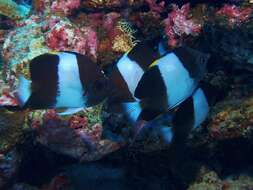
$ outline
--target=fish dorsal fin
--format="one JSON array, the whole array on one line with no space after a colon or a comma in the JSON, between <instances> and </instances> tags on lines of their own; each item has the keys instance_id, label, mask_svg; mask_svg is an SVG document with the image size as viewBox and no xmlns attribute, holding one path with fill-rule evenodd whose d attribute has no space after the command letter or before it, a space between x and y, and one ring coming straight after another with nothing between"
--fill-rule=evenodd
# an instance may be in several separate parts
<instances>
[{"instance_id":1,"label":"fish dorsal fin","mask_svg":"<svg viewBox=\"0 0 253 190\"><path fill-rule=\"evenodd\" d=\"M198 51L188 47L182 46L183 47L179 47L173 50L174 54L176 55L183 65L187 70L192 78L197 79L198 81L202 79L205 73L206 69L207 62L210 56L209 55Z\"/></svg>"},{"instance_id":2,"label":"fish dorsal fin","mask_svg":"<svg viewBox=\"0 0 253 190\"><path fill-rule=\"evenodd\" d=\"M160 97L165 95L166 93L166 88L163 80L159 69L157 65L153 66L149 69L149 70L144 73L140 81L139 82L135 91L135 97L139 98L139 99L155 97Z\"/></svg>"},{"instance_id":3,"label":"fish dorsal fin","mask_svg":"<svg viewBox=\"0 0 253 190\"><path fill-rule=\"evenodd\" d=\"M133 61L134 61L139 64L142 69L145 70L149 67L149 65L159 58L160 56L158 52L159 51L154 50L149 44L144 42L141 42L139 43L127 53L127 56Z\"/></svg>"}]
</instances>

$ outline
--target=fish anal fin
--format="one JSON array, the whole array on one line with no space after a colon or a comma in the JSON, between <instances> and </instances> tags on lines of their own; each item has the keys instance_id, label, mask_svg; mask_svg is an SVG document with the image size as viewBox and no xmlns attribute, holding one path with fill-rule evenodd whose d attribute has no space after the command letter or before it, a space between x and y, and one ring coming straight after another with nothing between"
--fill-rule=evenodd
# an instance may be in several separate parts
<instances>
[{"instance_id":1,"label":"fish anal fin","mask_svg":"<svg viewBox=\"0 0 253 190\"><path fill-rule=\"evenodd\" d=\"M79 112L83 110L85 108L81 107L78 107L80 108L68 108L66 109L62 112L58 112L58 115L64 116L69 115L71 115Z\"/></svg>"}]
</instances>

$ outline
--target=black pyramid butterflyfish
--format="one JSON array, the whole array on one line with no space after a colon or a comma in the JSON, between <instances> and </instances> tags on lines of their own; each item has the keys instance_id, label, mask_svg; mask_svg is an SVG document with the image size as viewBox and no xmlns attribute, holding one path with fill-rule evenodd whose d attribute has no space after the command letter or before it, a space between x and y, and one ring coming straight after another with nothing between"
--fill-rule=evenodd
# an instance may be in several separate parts
<instances>
[{"instance_id":1,"label":"black pyramid butterflyfish","mask_svg":"<svg viewBox=\"0 0 253 190\"><path fill-rule=\"evenodd\" d=\"M167 54L161 53L160 48L153 48L145 43L139 43L132 49L121 57L115 66L109 78L114 87L114 94L109 98L113 101L117 102L116 105L120 105L121 111L128 113L130 112L134 113L134 109L126 110L126 104L133 105L138 102L143 110L143 120L150 120L161 113L165 112L169 109L172 109L189 97L197 87L198 83L204 76L208 55L202 53L196 50L186 47L180 47L175 49Z\"/></svg>"},{"instance_id":2,"label":"black pyramid butterflyfish","mask_svg":"<svg viewBox=\"0 0 253 190\"><path fill-rule=\"evenodd\" d=\"M114 90L110 98L114 102L118 103L125 102L132 102L137 100L134 94L139 81L144 73L148 70L151 63L158 59L160 56L158 50L154 49L150 44L145 42L141 42L136 45L129 51L124 54L117 62L114 66L111 73L110 72L109 80L114 88Z\"/></svg>"},{"instance_id":3,"label":"black pyramid butterflyfish","mask_svg":"<svg viewBox=\"0 0 253 190\"><path fill-rule=\"evenodd\" d=\"M144 131L155 131L160 137L164 142L170 144L173 140L175 144L178 141L182 141L187 138L188 135L191 130L197 128L207 119L210 108L216 104L220 99L220 92L223 90L218 87L214 86L207 82L201 81L198 87L194 92L193 95L189 97L179 105L173 109L159 115L153 119L141 125L137 122L141 123L143 115L143 110L139 104L137 103L130 105L129 103L124 105L129 107L125 110L135 110L135 112L128 112L128 120L132 122L136 128L134 128L134 138L138 138L138 136L143 136Z\"/></svg>"},{"instance_id":4,"label":"black pyramid butterflyfish","mask_svg":"<svg viewBox=\"0 0 253 190\"><path fill-rule=\"evenodd\" d=\"M180 47L175 49L171 52L163 56L151 64L148 70L144 73L139 82L135 90L134 96L139 99L144 110L148 110L149 112L160 113L166 112L167 110L172 109L181 103L193 94L197 87L199 83L203 78L206 70L206 66L209 55L200 52L196 50L192 49L188 47Z\"/></svg>"},{"instance_id":5,"label":"black pyramid butterflyfish","mask_svg":"<svg viewBox=\"0 0 253 190\"><path fill-rule=\"evenodd\" d=\"M21 75L19 77L19 84L17 92L17 97L21 107L26 108L38 109L45 108L80 108L78 107L86 108L100 103L107 97L108 87L108 81L103 72L95 63L90 60L87 56L72 52L55 52L53 53L49 53L43 54L32 59L29 66L30 80Z\"/></svg>"}]
</instances>

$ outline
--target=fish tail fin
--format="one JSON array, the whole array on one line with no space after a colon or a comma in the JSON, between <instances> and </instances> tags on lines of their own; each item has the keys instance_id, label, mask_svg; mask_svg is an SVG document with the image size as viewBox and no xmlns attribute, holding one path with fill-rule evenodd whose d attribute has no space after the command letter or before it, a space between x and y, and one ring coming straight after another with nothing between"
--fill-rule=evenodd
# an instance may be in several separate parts
<instances>
[{"instance_id":1,"label":"fish tail fin","mask_svg":"<svg viewBox=\"0 0 253 190\"><path fill-rule=\"evenodd\" d=\"M17 95L19 97L17 97L20 104L22 106L24 105L31 95L31 81L26 79L22 74L19 78L19 81Z\"/></svg>"},{"instance_id":2,"label":"fish tail fin","mask_svg":"<svg viewBox=\"0 0 253 190\"><path fill-rule=\"evenodd\" d=\"M169 144L171 143L174 136L174 132L172 127L168 126L160 126L159 129L159 134L161 137L161 138L165 144Z\"/></svg>"},{"instance_id":3,"label":"fish tail fin","mask_svg":"<svg viewBox=\"0 0 253 190\"><path fill-rule=\"evenodd\" d=\"M137 101L135 102L131 102L121 103L122 110L124 114L127 118L127 119L131 124L135 124L137 121L141 113L142 109L140 104L141 103Z\"/></svg>"},{"instance_id":4,"label":"fish tail fin","mask_svg":"<svg viewBox=\"0 0 253 190\"><path fill-rule=\"evenodd\" d=\"M173 135L173 133L171 127L173 119L173 115L169 113L165 113L158 116L154 119L148 122L143 120L138 120L140 121L136 122L133 128L133 139L131 144L133 144L139 137L142 138L146 133L148 134L151 129L154 129L159 136L167 143L171 142ZM168 128L170 129L167 129Z\"/></svg>"}]
</instances>

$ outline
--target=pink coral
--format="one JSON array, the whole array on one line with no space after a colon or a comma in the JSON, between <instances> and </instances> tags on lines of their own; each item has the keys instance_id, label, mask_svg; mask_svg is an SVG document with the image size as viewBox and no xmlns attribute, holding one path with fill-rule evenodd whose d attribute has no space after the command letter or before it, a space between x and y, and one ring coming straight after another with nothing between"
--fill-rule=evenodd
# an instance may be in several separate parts
<instances>
[{"instance_id":1,"label":"pink coral","mask_svg":"<svg viewBox=\"0 0 253 190\"><path fill-rule=\"evenodd\" d=\"M195 23L189 15L190 9L190 5L189 3L182 6L180 10L177 5L173 5L173 11L167 15L169 17L164 20L165 28L165 33L169 39L168 44L168 45L173 47L177 45L178 41L178 37L179 39L183 34L188 35L197 35L201 30L201 25L197 23Z\"/></svg>"},{"instance_id":2,"label":"pink coral","mask_svg":"<svg viewBox=\"0 0 253 190\"><path fill-rule=\"evenodd\" d=\"M80 128L76 128L75 132L79 135L81 135L81 137L84 133L90 140L91 141L95 143L101 140L102 132L103 128L101 124L97 123L90 127L85 126L85 127Z\"/></svg>"},{"instance_id":3,"label":"pink coral","mask_svg":"<svg viewBox=\"0 0 253 190\"><path fill-rule=\"evenodd\" d=\"M96 59L97 47L98 43L97 36L96 32L90 27L86 27L78 28L71 24L66 22L60 22L56 21L51 23L48 27L49 27L53 28L46 34L46 43L49 48L53 50L60 51L73 51L82 54L90 55L95 59ZM53 23L56 25L52 27Z\"/></svg>"},{"instance_id":4,"label":"pink coral","mask_svg":"<svg viewBox=\"0 0 253 190\"><path fill-rule=\"evenodd\" d=\"M65 31L64 27L62 27L58 29L56 28L52 29L50 33L49 33L47 37L47 41L46 41L49 48L55 50L63 51L68 45L68 41L67 34Z\"/></svg>"},{"instance_id":5,"label":"pink coral","mask_svg":"<svg viewBox=\"0 0 253 190\"><path fill-rule=\"evenodd\" d=\"M115 25L119 19L120 18L120 14L116 13L117 12L111 12L113 13L106 14L103 19L103 26L106 30L109 35L112 36L109 34L111 34L115 26Z\"/></svg>"},{"instance_id":6,"label":"pink coral","mask_svg":"<svg viewBox=\"0 0 253 190\"><path fill-rule=\"evenodd\" d=\"M97 141L101 140L101 139L103 128L101 124L98 123L92 126L92 133L91 133L94 140Z\"/></svg>"},{"instance_id":7,"label":"pink coral","mask_svg":"<svg viewBox=\"0 0 253 190\"><path fill-rule=\"evenodd\" d=\"M10 93L8 89L4 89L2 92L2 95L0 97L0 105L9 106L17 106L18 104L18 102L14 95L11 93Z\"/></svg>"},{"instance_id":8,"label":"pink coral","mask_svg":"<svg viewBox=\"0 0 253 190\"><path fill-rule=\"evenodd\" d=\"M72 47L74 47L76 52L79 52L85 54L89 53L91 55L95 58L96 58L97 48L98 44L97 35L95 31L92 28L88 27L83 27L83 28L75 30L75 33L76 35L73 41L72 42Z\"/></svg>"},{"instance_id":9,"label":"pink coral","mask_svg":"<svg viewBox=\"0 0 253 190\"><path fill-rule=\"evenodd\" d=\"M156 4L156 0L145 0L147 4L148 4L151 11L155 13L162 13L164 9L165 3L166 2L162 1L158 4L157 2Z\"/></svg>"},{"instance_id":10,"label":"pink coral","mask_svg":"<svg viewBox=\"0 0 253 190\"><path fill-rule=\"evenodd\" d=\"M62 12L66 15L68 15L72 13L75 9L79 8L80 4L80 0L58 0L53 2L51 8L53 12Z\"/></svg>"},{"instance_id":11,"label":"pink coral","mask_svg":"<svg viewBox=\"0 0 253 190\"><path fill-rule=\"evenodd\" d=\"M238 8L237 6L233 5L231 5L225 4L221 9L217 11L217 14L223 16L227 17L230 25L237 24L244 22L248 20L250 16L253 11L252 7L248 8Z\"/></svg>"},{"instance_id":12,"label":"pink coral","mask_svg":"<svg viewBox=\"0 0 253 190\"><path fill-rule=\"evenodd\" d=\"M43 116L43 122L47 122L52 120L59 121L61 120L59 116L56 111L57 110L52 109L48 109L50 110L47 110L45 114Z\"/></svg>"},{"instance_id":13,"label":"pink coral","mask_svg":"<svg viewBox=\"0 0 253 190\"><path fill-rule=\"evenodd\" d=\"M69 121L69 125L68 126L73 129L84 128L86 128L88 125L88 119L86 117L82 117L77 115L73 115L70 119Z\"/></svg>"}]
</instances>

